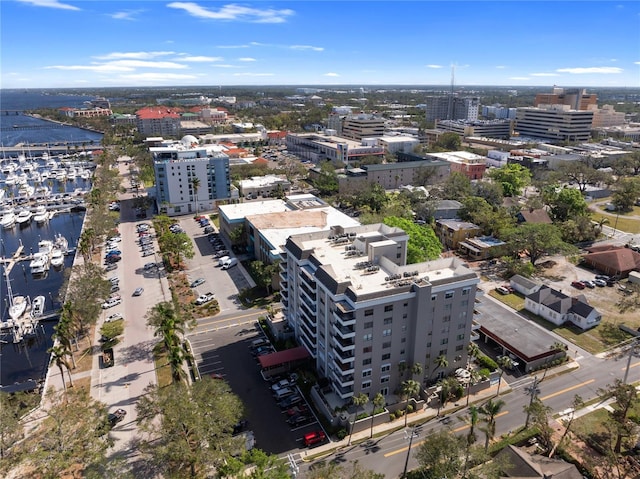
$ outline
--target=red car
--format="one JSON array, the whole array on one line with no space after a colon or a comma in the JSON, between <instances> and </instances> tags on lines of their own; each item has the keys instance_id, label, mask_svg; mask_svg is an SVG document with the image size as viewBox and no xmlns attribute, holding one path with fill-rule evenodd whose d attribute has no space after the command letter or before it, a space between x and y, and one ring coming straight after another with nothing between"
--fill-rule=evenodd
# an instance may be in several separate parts
<instances>
[{"instance_id":1,"label":"red car","mask_svg":"<svg viewBox=\"0 0 640 479\"><path fill-rule=\"evenodd\" d=\"M321 430L317 430L309 433L304 436L303 441L305 446L308 447L318 444L325 441L326 437L325 433Z\"/></svg>"},{"instance_id":2,"label":"red car","mask_svg":"<svg viewBox=\"0 0 640 479\"><path fill-rule=\"evenodd\" d=\"M570 284L574 287L581 290L585 289L585 284L579 281L574 281Z\"/></svg>"}]
</instances>

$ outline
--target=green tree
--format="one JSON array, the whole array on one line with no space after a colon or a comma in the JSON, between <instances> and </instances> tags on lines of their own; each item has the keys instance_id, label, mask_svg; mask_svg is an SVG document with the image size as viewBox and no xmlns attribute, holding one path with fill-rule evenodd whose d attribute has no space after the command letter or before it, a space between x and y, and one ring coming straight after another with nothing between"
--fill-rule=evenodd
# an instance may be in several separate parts
<instances>
[{"instance_id":1,"label":"green tree","mask_svg":"<svg viewBox=\"0 0 640 479\"><path fill-rule=\"evenodd\" d=\"M565 429L561 437L555 445L552 448L549 454L549 457L553 457L558 446L562 445L566 437L570 431L571 427L576 416L576 412L584 407L584 402L580 395L575 395L572 402L571 413L570 411L568 420L563 421Z\"/></svg>"},{"instance_id":2,"label":"green tree","mask_svg":"<svg viewBox=\"0 0 640 479\"><path fill-rule=\"evenodd\" d=\"M578 184L577 185L580 192L584 194L588 185L595 185L606 180L606 175L592 167L580 161L568 161L559 166L555 176L557 176L560 181Z\"/></svg>"},{"instance_id":3,"label":"green tree","mask_svg":"<svg viewBox=\"0 0 640 479\"><path fill-rule=\"evenodd\" d=\"M371 418L371 423L370 438L374 437L373 436L373 429L375 416L377 411L385 405L385 397L379 392L373 397L372 404L373 408Z\"/></svg>"},{"instance_id":4,"label":"green tree","mask_svg":"<svg viewBox=\"0 0 640 479\"><path fill-rule=\"evenodd\" d=\"M352 397L352 403L355 408L355 413L354 420L352 424L348 443L350 446L353 432L358 415L358 411L360 407L364 407L369 401L369 397L364 393L360 393Z\"/></svg>"},{"instance_id":5,"label":"green tree","mask_svg":"<svg viewBox=\"0 0 640 479\"><path fill-rule=\"evenodd\" d=\"M452 433L446 430L442 430L431 434L424 438L415 455L418 462L421 476L427 479L431 479L454 478L458 477L463 468L463 458L465 450L465 438Z\"/></svg>"},{"instance_id":6,"label":"green tree","mask_svg":"<svg viewBox=\"0 0 640 479\"><path fill-rule=\"evenodd\" d=\"M442 246L430 225L423 225L425 226L415 224L411 221L404 218L394 217L386 217L383 222L388 226L397 227L406 232L409 236L409 240L407 246L407 264L417 263L438 258L442 250Z\"/></svg>"},{"instance_id":7,"label":"green tree","mask_svg":"<svg viewBox=\"0 0 640 479\"><path fill-rule=\"evenodd\" d=\"M501 185L503 196L517 196L521 194L523 189L531 183L531 174L530 170L518 164L512 163L499 168L493 169L488 172L488 177L494 181Z\"/></svg>"},{"instance_id":8,"label":"green tree","mask_svg":"<svg viewBox=\"0 0 640 479\"><path fill-rule=\"evenodd\" d=\"M0 393L0 459L4 461L10 448L20 440L24 436L23 426L20 422L20 415L19 402L12 400L12 396L6 393Z\"/></svg>"},{"instance_id":9,"label":"green tree","mask_svg":"<svg viewBox=\"0 0 640 479\"><path fill-rule=\"evenodd\" d=\"M484 199L489 204L495 208L502 206L503 196L502 186L497 183L486 181L478 181L472 185L472 195Z\"/></svg>"},{"instance_id":10,"label":"green tree","mask_svg":"<svg viewBox=\"0 0 640 479\"><path fill-rule=\"evenodd\" d=\"M56 345L49 348L47 352L51 354L51 363L55 364L59 368L63 384L63 387L66 391L67 387L64 377L64 371L63 367L67 369L68 374L70 387L73 387L72 377L70 372L71 366L66 358L70 355L70 352L60 345Z\"/></svg>"},{"instance_id":11,"label":"green tree","mask_svg":"<svg viewBox=\"0 0 640 479\"><path fill-rule=\"evenodd\" d=\"M445 369L448 367L449 363L447 358L446 355L439 355L439 356L435 358L434 363L436 367L434 369L431 374L431 376L439 369Z\"/></svg>"},{"instance_id":12,"label":"green tree","mask_svg":"<svg viewBox=\"0 0 640 479\"><path fill-rule=\"evenodd\" d=\"M184 334L185 322L179 316L171 303L167 302L157 303L147 314L147 325L154 327L154 336L161 338L165 352L167 353L167 359L171 368L173 383L180 383L184 377L185 373L183 366L185 358L184 351L182 347L182 338Z\"/></svg>"},{"instance_id":13,"label":"green tree","mask_svg":"<svg viewBox=\"0 0 640 479\"><path fill-rule=\"evenodd\" d=\"M640 196L640 181L636 178L621 178L616 184L612 198L612 202L619 211L626 212L632 211L634 205Z\"/></svg>"},{"instance_id":14,"label":"green tree","mask_svg":"<svg viewBox=\"0 0 640 479\"><path fill-rule=\"evenodd\" d=\"M452 172L448 177L441 185L438 192L434 191L434 192L439 198L444 199L461 201L471 195L471 182L467 176L458 172Z\"/></svg>"},{"instance_id":15,"label":"green tree","mask_svg":"<svg viewBox=\"0 0 640 479\"><path fill-rule=\"evenodd\" d=\"M462 146L462 142L460 137L457 133L451 132L447 132L442 134L433 145L433 150L438 151L459 151Z\"/></svg>"},{"instance_id":16,"label":"green tree","mask_svg":"<svg viewBox=\"0 0 640 479\"><path fill-rule=\"evenodd\" d=\"M531 418L531 425L537 429L541 445L545 451L550 451L552 446L552 439L553 429L549 424L552 408L545 405L536 395L531 403L524 406L522 410Z\"/></svg>"},{"instance_id":17,"label":"green tree","mask_svg":"<svg viewBox=\"0 0 640 479\"><path fill-rule=\"evenodd\" d=\"M305 474L302 479L326 479L330 478L334 479L385 479L384 474L380 474L373 471L362 468L358 461L351 462L347 464L339 464L333 461L320 461L313 464Z\"/></svg>"},{"instance_id":18,"label":"green tree","mask_svg":"<svg viewBox=\"0 0 640 479\"><path fill-rule=\"evenodd\" d=\"M174 233L170 231L167 231L158 238L159 245L162 252L172 258L174 258L178 268L180 268L182 264L182 257L190 259L194 257L195 254L191 238L185 233Z\"/></svg>"},{"instance_id":19,"label":"green tree","mask_svg":"<svg viewBox=\"0 0 640 479\"><path fill-rule=\"evenodd\" d=\"M483 198L475 196L470 196L462 200L463 206L459 213L459 217L465 221L469 221L479 226L482 230L482 234L500 236L502 232L514 227L516 222L514 216L510 214L506 208L499 206L495 207L491 205Z\"/></svg>"},{"instance_id":20,"label":"green tree","mask_svg":"<svg viewBox=\"0 0 640 479\"><path fill-rule=\"evenodd\" d=\"M507 245L508 250L513 257L523 254L529 258L533 267L539 259L546 255L551 255L561 253L569 253L575 250L571 246L562 241L559 230L556 226L551 224L530 223L526 223L506 233L503 238Z\"/></svg>"},{"instance_id":21,"label":"green tree","mask_svg":"<svg viewBox=\"0 0 640 479\"><path fill-rule=\"evenodd\" d=\"M419 393L421 388L421 384L414 380L409 379L402 382L400 388L401 396L405 398L405 427L407 426L408 414L409 400L414 397Z\"/></svg>"},{"instance_id":22,"label":"green tree","mask_svg":"<svg viewBox=\"0 0 640 479\"><path fill-rule=\"evenodd\" d=\"M105 340L106 344L113 344L112 341L116 338L124 333L124 320L117 320L104 323L100 329L100 334Z\"/></svg>"},{"instance_id":23,"label":"green tree","mask_svg":"<svg viewBox=\"0 0 640 479\"><path fill-rule=\"evenodd\" d=\"M329 196L338 192L338 179L334 168L330 161L327 161L320 164L319 172L313 181L314 185L318 190L321 196Z\"/></svg>"},{"instance_id":24,"label":"green tree","mask_svg":"<svg viewBox=\"0 0 640 479\"><path fill-rule=\"evenodd\" d=\"M479 411L483 416L482 420L486 423L486 427L482 428L483 432L485 432L485 452L488 451L489 444L495 435L496 429L496 418L497 416L505 405L504 400L498 400L490 399L480 407Z\"/></svg>"},{"instance_id":25,"label":"green tree","mask_svg":"<svg viewBox=\"0 0 640 479\"><path fill-rule=\"evenodd\" d=\"M86 388L75 388L65 392L52 390L47 391L48 401L43 402L47 405L42 410L44 418L20 446L28 461L33 477L42 477L48 479L66 477L71 468L83 472L93 471L96 477L109 477L114 465L111 459L107 460L106 454L113 441L104 430L107 417L105 406L91 398Z\"/></svg>"},{"instance_id":26,"label":"green tree","mask_svg":"<svg viewBox=\"0 0 640 479\"><path fill-rule=\"evenodd\" d=\"M496 394L496 396L500 396L499 395L502 379L505 369L512 369L514 366L514 362L509 356L503 355L498 358L497 363L500 369L500 373L498 387Z\"/></svg>"},{"instance_id":27,"label":"green tree","mask_svg":"<svg viewBox=\"0 0 640 479\"><path fill-rule=\"evenodd\" d=\"M556 222L562 222L575 217L588 215L589 210L588 205L581 192L574 188L561 188L554 193L553 197L547 199L550 209L552 219Z\"/></svg>"},{"instance_id":28,"label":"green tree","mask_svg":"<svg viewBox=\"0 0 640 479\"><path fill-rule=\"evenodd\" d=\"M242 403L225 381L205 377L189 386L175 384L160 388L154 384L146 388L137 405L137 421L141 431L147 435L140 440L139 449L164 477L200 477L232 455L234 451L244 448L244 438L230 436L234 426L243 415Z\"/></svg>"},{"instance_id":29,"label":"green tree","mask_svg":"<svg viewBox=\"0 0 640 479\"><path fill-rule=\"evenodd\" d=\"M629 419L629 414L633 405L637 403L638 395L637 391L634 385L630 384L625 384L621 379L616 379L614 383L598 391L598 395L615 398L615 402L613 406L613 411L608 412L613 431L615 432L616 439L613 451L617 454L621 452L622 439L631 435L635 426L635 422Z\"/></svg>"}]
</instances>

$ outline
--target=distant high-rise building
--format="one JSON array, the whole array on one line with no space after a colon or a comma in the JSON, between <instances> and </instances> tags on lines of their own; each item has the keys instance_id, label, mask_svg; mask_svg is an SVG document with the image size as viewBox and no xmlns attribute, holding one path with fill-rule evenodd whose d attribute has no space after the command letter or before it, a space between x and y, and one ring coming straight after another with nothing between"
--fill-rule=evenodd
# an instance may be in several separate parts
<instances>
[{"instance_id":1,"label":"distant high-rise building","mask_svg":"<svg viewBox=\"0 0 640 479\"><path fill-rule=\"evenodd\" d=\"M363 138L376 137L384 136L384 118L370 114L360 114L358 115L350 115L344 118L342 125L342 132L340 136L356 140L362 140Z\"/></svg>"},{"instance_id":2,"label":"distant high-rise building","mask_svg":"<svg viewBox=\"0 0 640 479\"><path fill-rule=\"evenodd\" d=\"M448 119L455 120L474 120L478 118L479 108L479 98L475 97L439 96L430 96L426 98L426 111L425 118L427 122L434 122L437 120L444 120Z\"/></svg>"},{"instance_id":3,"label":"distant high-rise building","mask_svg":"<svg viewBox=\"0 0 640 479\"><path fill-rule=\"evenodd\" d=\"M574 110L588 110L590 105L597 105L597 94L587 94L585 89L567 89L556 87L555 86L552 93L540 93L536 95L534 102L534 106L538 107L542 105L567 105Z\"/></svg>"}]
</instances>

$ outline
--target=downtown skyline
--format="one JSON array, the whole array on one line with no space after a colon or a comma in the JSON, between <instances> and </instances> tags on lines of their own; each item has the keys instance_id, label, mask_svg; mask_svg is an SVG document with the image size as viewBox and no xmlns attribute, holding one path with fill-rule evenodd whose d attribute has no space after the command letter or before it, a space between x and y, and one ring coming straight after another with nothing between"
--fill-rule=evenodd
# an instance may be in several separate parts
<instances>
[{"instance_id":1,"label":"downtown skyline","mask_svg":"<svg viewBox=\"0 0 640 479\"><path fill-rule=\"evenodd\" d=\"M57 88L249 85L447 85L454 69L456 85L618 87L640 87L640 4L635 2L585 1L555 2L527 1L470 2L310 1L232 3L228 2L40 0L8 0L0 4L1 48L1 88Z\"/></svg>"}]
</instances>

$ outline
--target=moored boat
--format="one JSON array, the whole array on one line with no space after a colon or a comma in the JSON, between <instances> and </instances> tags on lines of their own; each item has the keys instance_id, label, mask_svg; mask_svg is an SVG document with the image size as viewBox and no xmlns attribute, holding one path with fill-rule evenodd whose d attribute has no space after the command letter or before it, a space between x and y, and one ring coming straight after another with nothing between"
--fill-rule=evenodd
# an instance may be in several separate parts
<instances>
[{"instance_id":1,"label":"moored boat","mask_svg":"<svg viewBox=\"0 0 640 479\"><path fill-rule=\"evenodd\" d=\"M11 319L17 320L23 315L26 309L28 302L28 298L24 296L13 296L9 295L10 300L9 315Z\"/></svg>"},{"instance_id":2,"label":"moored boat","mask_svg":"<svg viewBox=\"0 0 640 479\"><path fill-rule=\"evenodd\" d=\"M46 222L49 218L49 214L45 206L44 205L39 205L34 213L33 220L37 223L41 224Z\"/></svg>"},{"instance_id":3,"label":"moored boat","mask_svg":"<svg viewBox=\"0 0 640 479\"><path fill-rule=\"evenodd\" d=\"M31 221L32 217L32 212L28 209L25 208L20 211L16 217L16 223L20 224L21 225L27 224Z\"/></svg>"},{"instance_id":4,"label":"moored boat","mask_svg":"<svg viewBox=\"0 0 640 479\"><path fill-rule=\"evenodd\" d=\"M11 228L15 225L16 221L16 216L14 212L12 211L7 211L0 219L0 224L3 228L7 229Z\"/></svg>"},{"instance_id":5,"label":"moored boat","mask_svg":"<svg viewBox=\"0 0 640 479\"><path fill-rule=\"evenodd\" d=\"M61 267L64 263L64 255L60 248L56 247L55 246L51 254L50 261L51 266L57 268Z\"/></svg>"},{"instance_id":6,"label":"moored boat","mask_svg":"<svg viewBox=\"0 0 640 479\"><path fill-rule=\"evenodd\" d=\"M45 306L45 297L41 295L36 297L35 297L32 303L31 314L32 317L36 318L42 316L44 312Z\"/></svg>"}]
</instances>

